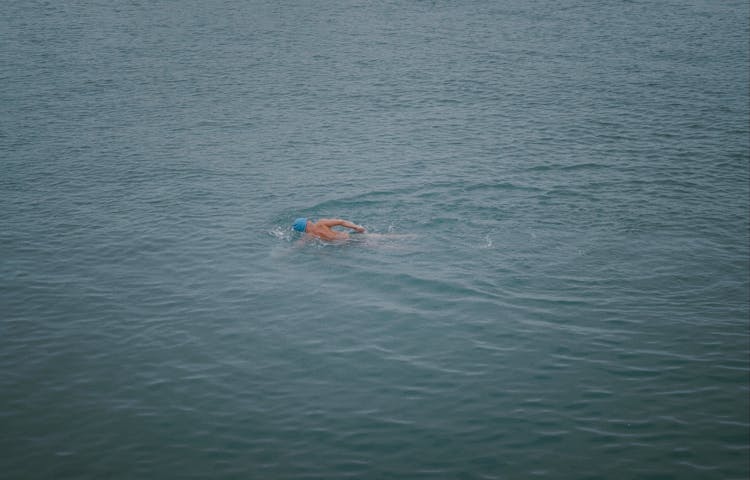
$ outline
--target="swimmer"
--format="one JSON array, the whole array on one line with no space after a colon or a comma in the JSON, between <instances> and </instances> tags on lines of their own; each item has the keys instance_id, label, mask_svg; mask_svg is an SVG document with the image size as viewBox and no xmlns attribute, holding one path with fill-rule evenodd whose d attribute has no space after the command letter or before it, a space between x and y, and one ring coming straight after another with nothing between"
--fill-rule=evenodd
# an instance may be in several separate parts
<instances>
[{"instance_id":1,"label":"swimmer","mask_svg":"<svg viewBox=\"0 0 750 480\"><path fill-rule=\"evenodd\" d=\"M319 219L316 223L306 218L297 218L293 224L293 229L297 231L302 232L312 237L327 241L340 241L349 239L350 233L333 230L332 227L337 226L341 226L353 230L357 233L363 233L366 231L364 227L342 219Z\"/></svg>"}]
</instances>

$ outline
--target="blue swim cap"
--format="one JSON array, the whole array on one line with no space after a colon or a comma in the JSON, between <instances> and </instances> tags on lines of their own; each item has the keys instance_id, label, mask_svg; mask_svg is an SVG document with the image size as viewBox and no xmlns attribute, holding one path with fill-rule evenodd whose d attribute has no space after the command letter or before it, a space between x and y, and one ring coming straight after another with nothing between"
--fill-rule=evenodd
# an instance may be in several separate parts
<instances>
[{"instance_id":1,"label":"blue swim cap","mask_svg":"<svg viewBox=\"0 0 750 480\"><path fill-rule=\"evenodd\" d=\"M302 217L296 219L293 224L293 229L300 232L304 232L306 228L307 222L307 218Z\"/></svg>"}]
</instances>

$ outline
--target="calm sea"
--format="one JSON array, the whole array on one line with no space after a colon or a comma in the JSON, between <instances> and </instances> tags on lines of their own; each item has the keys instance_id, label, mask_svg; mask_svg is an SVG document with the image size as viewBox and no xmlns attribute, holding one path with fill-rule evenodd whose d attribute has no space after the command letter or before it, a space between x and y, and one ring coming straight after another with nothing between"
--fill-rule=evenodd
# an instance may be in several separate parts
<instances>
[{"instance_id":1,"label":"calm sea","mask_svg":"<svg viewBox=\"0 0 750 480\"><path fill-rule=\"evenodd\" d=\"M750 473L749 166L749 26L747 1L347 0L94 1L2 1L0 11L0 477L10 479L610 479L746 479ZM345 218L391 236L338 244L302 243L289 226L297 216Z\"/></svg>"}]
</instances>

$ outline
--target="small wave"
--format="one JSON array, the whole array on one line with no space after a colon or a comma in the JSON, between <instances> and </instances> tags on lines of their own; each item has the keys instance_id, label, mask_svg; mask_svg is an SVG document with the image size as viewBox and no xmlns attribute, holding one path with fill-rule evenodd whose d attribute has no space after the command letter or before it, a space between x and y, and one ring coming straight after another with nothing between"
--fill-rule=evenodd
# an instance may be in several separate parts
<instances>
[{"instance_id":1,"label":"small wave","mask_svg":"<svg viewBox=\"0 0 750 480\"><path fill-rule=\"evenodd\" d=\"M479 247L482 249L492 249L494 244L490 236L486 234L485 239L485 243Z\"/></svg>"},{"instance_id":2,"label":"small wave","mask_svg":"<svg viewBox=\"0 0 750 480\"><path fill-rule=\"evenodd\" d=\"M548 164L536 165L526 168L525 171L532 172L566 171L590 170L601 169L606 169L610 167L608 165L592 162L585 162L587 163L564 164Z\"/></svg>"},{"instance_id":3,"label":"small wave","mask_svg":"<svg viewBox=\"0 0 750 480\"><path fill-rule=\"evenodd\" d=\"M275 227L268 231L268 234L280 240L291 241L292 239L292 233L290 229L279 226L275 226Z\"/></svg>"}]
</instances>

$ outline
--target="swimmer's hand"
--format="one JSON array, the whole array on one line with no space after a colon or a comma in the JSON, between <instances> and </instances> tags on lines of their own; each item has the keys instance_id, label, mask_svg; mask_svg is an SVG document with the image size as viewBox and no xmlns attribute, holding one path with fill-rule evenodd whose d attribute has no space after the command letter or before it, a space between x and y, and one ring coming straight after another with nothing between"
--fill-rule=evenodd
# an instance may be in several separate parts
<instances>
[{"instance_id":1,"label":"swimmer's hand","mask_svg":"<svg viewBox=\"0 0 750 480\"><path fill-rule=\"evenodd\" d=\"M360 233L365 233L366 231L367 230L363 227L358 225L354 227L355 232Z\"/></svg>"}]
</instances>

